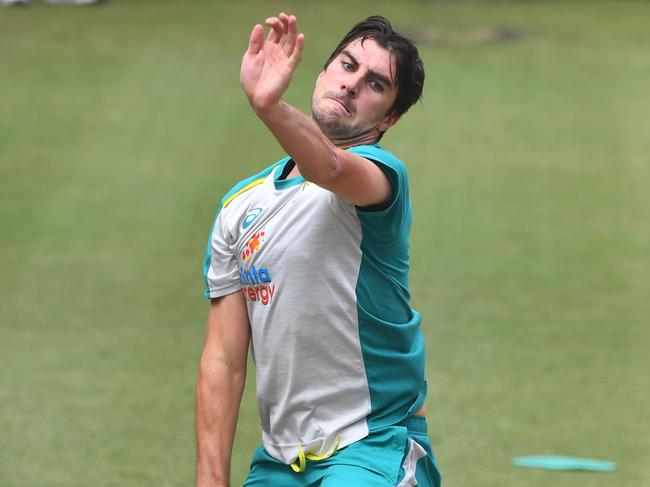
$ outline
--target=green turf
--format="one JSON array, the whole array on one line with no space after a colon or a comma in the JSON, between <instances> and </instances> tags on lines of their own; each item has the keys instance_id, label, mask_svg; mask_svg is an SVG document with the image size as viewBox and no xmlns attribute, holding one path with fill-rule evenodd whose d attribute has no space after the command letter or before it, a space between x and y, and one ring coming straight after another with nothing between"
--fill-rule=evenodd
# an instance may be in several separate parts
<instances>
[{"instance_id":1,"label":"green turf","mask_svg":"<svg viewBox=\"0 0 650 487\"><path fill-rule=\"evenodd\" d=\"M410 165L415 216L412 242L414 306L421 312L428 342L429 420L431 435L447 486L650 486L650 380L650 190L650 29L650 4L643 2L304 2L114 1L90 8L35 6L0 10L0 487L191 485L194 474L193 389L207 306L202 299L202 254L217 202L231 185L283 155L252 113L238 87L239 62L252 24L281 9L296 11L306 34L306 53L287 98L305 110L315 75L333 45L355 19L383 12L401 29L419 37L427 74L424 101L385 137L385 145ZM539 454L575 455L618 462L618 470L612 474L544 472L510 466L512 456ZM259 434L252 383L248 383L233 460L233 485L240 485ZM484 33L505 25L523 35L515 42L486 42Z\"/></svg>"}]
</instances>

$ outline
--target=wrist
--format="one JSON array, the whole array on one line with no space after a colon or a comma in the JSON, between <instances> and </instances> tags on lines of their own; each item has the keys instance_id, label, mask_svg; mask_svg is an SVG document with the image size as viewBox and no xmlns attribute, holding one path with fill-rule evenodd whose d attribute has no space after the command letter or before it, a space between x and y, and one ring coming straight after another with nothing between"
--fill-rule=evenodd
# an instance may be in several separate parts
<instances>
[{"instance_id":1,"label":"wrist","mask_svg":"<svg viewBox=\"0 0 650 487\"><path fill-rule=\"evenodd\" d=\"M280 117L282 117L285 111L285 103L280 99L258 99L250 101L252 107L257 116L265 122L269 122Z\"/></svg>"},{"instance_id":2,"label":"wrist","mask_svg":"<svg viewBox=\"0 0 650 487\"><path fill-rule=\"evenodd\" d=\"M228 469L213 469L215 468L204 469L200 464L197 466L196 479L196 487L230 487L229 474Z\"/></svg>"}]
</instances>

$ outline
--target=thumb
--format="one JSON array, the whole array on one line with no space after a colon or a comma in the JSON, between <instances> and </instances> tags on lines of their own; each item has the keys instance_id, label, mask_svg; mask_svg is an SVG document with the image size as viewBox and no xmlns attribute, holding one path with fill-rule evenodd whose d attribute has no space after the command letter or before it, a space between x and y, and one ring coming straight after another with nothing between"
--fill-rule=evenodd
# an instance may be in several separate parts
<instances>
[{"instance_id":1,"label":"thumb","mask_svg":"<svg viewBox=\"0 0 650 487\"><path fill-rule=\"evenodd\" d=\"M252 54L257 54L262 48L264 40L264 33L263 28L260 24L256 24L253 28L250 37L248 46L247 53Z\"/></svg>"}]
</instances>

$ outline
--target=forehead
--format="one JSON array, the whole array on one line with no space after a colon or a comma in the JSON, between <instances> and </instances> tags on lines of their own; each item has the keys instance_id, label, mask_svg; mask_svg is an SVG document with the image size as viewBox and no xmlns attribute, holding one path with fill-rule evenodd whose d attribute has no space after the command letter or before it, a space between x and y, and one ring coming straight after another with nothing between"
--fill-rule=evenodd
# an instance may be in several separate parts
<instances>
[{"instance_id":1,"label":"forehead","mask_svg":"<svg viewBox=\"0 0 650 487\"><path fill-rule=\"evenodd\" d=\"M368 38L364 40L357 39L348 44L343 50L348 52L353 55L355 59L359 64L364 65L369 69L381 74L395 82L396 67L395 62L394 55L380 45L373 39Z\"/></svg>"}]
</instances>

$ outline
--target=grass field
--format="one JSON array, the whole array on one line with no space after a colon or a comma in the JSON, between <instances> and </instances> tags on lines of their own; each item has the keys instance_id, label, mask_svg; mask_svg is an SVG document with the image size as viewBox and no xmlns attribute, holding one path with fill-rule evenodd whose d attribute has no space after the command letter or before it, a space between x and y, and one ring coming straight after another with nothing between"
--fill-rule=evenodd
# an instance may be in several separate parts
<instances>
[{"instance_id":1,"label":"grass field","mask_svg":"<svg viewBox=\"0 0 650 487\"><path fill-rule=\"evenodd\" d=\"M418 40L427 71L424 99L382 142L410 167L415 218L412 236L412 285L414 306L421 312L428 345L429 427L447 487L650 486L650 93L650 4L646 2L341 2L110 1L96 8L53 7L41 4L0 9L0 487L172 486L193 484L193 390L207 307L201 296L203 249L219 198L231 185L284 155L250 110L238 86L239 63L251 25L284 8L297 13L306 37L306 53L288 95L289 101L306 110L315 75L332 47L357 18L380 12ZM513 455L565 454L617 461L619 470L610 474L543 472L510 466ZM251 381L245 392L233 462L233 485L240 485L260 433Z\"/></svg>"}]
</instances>

